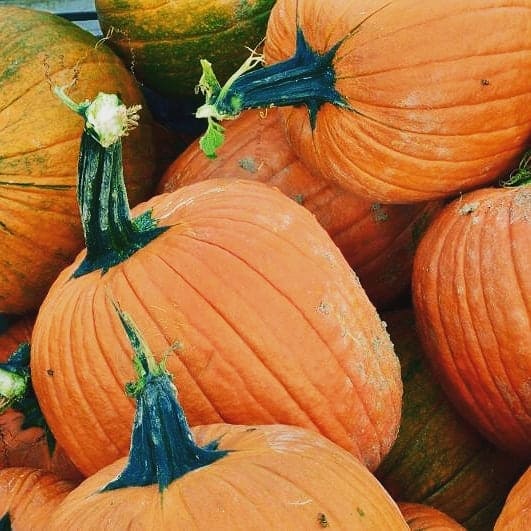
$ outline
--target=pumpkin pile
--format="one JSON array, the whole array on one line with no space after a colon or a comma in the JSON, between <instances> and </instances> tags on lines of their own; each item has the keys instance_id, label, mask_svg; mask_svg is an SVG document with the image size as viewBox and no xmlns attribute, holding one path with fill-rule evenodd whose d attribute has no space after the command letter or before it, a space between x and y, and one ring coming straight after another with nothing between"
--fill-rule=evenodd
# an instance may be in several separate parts
<instances>
[{"instance_id":1,"label":"pumpkin pile","mask_svg":"<svg viewBox=\"0 0 531 531\"><path fill-rule=\"evenodd\" d=\"M129 529L288 530L529 529L531 508L528 486L531 454L531 82L531 0L376 1L261 0L256 2L95 0L103 38L98 39L58 16L27 8L0 7L0 528L18 530Z\"/></svg>"}]
</instances>

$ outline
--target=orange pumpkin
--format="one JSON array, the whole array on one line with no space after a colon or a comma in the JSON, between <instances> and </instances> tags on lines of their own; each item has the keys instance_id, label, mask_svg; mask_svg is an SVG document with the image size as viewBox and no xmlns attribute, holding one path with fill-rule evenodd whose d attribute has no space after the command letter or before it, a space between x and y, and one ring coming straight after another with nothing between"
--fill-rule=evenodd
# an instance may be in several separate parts
<instances>
[{"instance_id":1,"label":"orange pumpkin","mask_svg":"<svg viewBox=\"0 0 531 531\"><path fill-rule=\"evenodd\" d=\"M157 353L170 352L167 365L179 386L183 405L192 425L224 421L230 423L285 423L317 430L358 457L373 470L394 442L400 417L401 387L399 365L385 328L354 274L331 239L308 211L278 191L261 183L223 179L201 182L161 195L137 207L132 218L128 207L119 162L120 141L103 148L94 138L95 133L87 126L82 142L80 169L81 210L84 214L87 249L59 275L40 308L32 335L31 369L34 388L46 418L56 438L79 468L87 475L127 453L133 410L119 383L131 376L130 347L124 343L109 297L115 297L134 318ZM111 96L102 94L90 109L95 109Z\"/></svg>"},{"instance_id":2,"label":"orange pumpkin","mask_svg":"<svg viewBox=\"0 0 531 531\"><path fill-rule=\"evenodd\" d=\"M406 530L407 526L395 503L368 470L353 456L316 433L296 427L279 425L243 426L220 424L191 428L175 395L175 388L163 362L158 364L130 316L117 309L133 351L136 380L125 387L137 403L129 455L96 473L67 495L47 522L50 530L75 529L80 521L88 529L100 529L103 523L109 529L124 529L135 527L140 529L267 530L281 527L289 530L325 527L347 530Z\"/></svg>"},{"instance_id":3,"label":"orange pumpkin","mask_svg":"<svg viewBox=\"0 0 531 531\"><path fill-rule=\"evenodd\" d=\"M494 526L494 531L527 531L531 526L531 467L528 467L510 491L501 513Z\"/></svg>"},{"instance_id":4,"label":"orange pumpkin","mask_svg":"<svg viewBox=\"0 0 531 531\"><path fill-rule=\"evenodd\" d=\"M502 0L453 0L399 1L337 0L333 3L314 0L278 0L271 11L264 49L267 66L241 74L261 61L253 56L221 88L208 62L203 61L204 71L200 84L207 101L195 115L209 120L209 130L204 139L205 151L213 156L222 136L222 127L217 121L237 116L242 110L257 107L282 106L289 141L295 151L311 170L355 193L378 201L399 203L422 201L449 196L491 182L513 166L529 139L531 132L531 77L521 73L531 71L528 17L531 0L508 3Z\"/></svg>"},{"instance_id":5,"label":"orange pumpkin","mask_svg":"<svg viewBox=\"0 0 531 531\"><path fill-rule=\"evenodd\" d=\"M238 120L227 123L227 140L220 149L216 160L206 159L197 141L189 146L166 171L158 185L158 192L169 192L183 186L204 180L221 177L242 178L263 182L279 188L282 192L310 210L329 234L357 275L370 300L380 309L392 306L409 288L414 251L422 233L441 206L441 202L437 201L412 205L383 205L356 195L313 175L295 154L287 142L279 108L268 110L266 117L258 111L246 111Z\"/></svg>"},{"instance_id":6,"label":"orange pumpkin","mask_svg":"<svg viewBox=\"0 0 531 531\"><path fill-rule=\"evenodd\" d=\"M26 467L13 467L0 470L0 528L7 530L34 530L48 528L51 513L74 487L75 483L64 480L50 472L45 470Z\"/></svg>"},{"instance_id":7,"label":"orange pumpkin","mask_svg":"<svg viewBox=\"0 0 531 531\"><path fill-rule=\"evenodd\" d=\"M94 97L98 89L117 90L128 104L143 103L142 95L131 74L110 50L93 36L67 20L46 12L10 6L0 6L0 247L3 253L0 268L0 312L20 314L36 310L42 301L48 288L59 273L84 246L76 199L76 170L82 126L51 92L50 82L65 86L75 81L68 91L73 97L81 99ZM125 142L124 153L127 185L133 204L151 195L154 186L156 155L148 112L144 109L145 121Z\"/></svg>"},{"instance_id":8,"label":"orange pumpkin","mask_svg":"<svg viewBox=\"0 0 531 531\"><path fill-rule=\"evenodd\" d=\"M467 194L446 207L429 228L419 245L415 259L413 275L413 297L420 338L443 387L462 415L496 445L526 459L531 459L531 359L529 347L531 343L531 260L531 186L480 189Z\"/></svg>"},{"instance_id":9,"label":"orange pumpkin","mask_svg":"<svg viewBox=\"0 0 531 531\"><path fill-rule=\"evenodd\" d=\"M404 502L399 502L398 506L407 523L412 531L467 531L464 527L444 513L430 506L416 503Z\"/></svg>"}]
</instances>

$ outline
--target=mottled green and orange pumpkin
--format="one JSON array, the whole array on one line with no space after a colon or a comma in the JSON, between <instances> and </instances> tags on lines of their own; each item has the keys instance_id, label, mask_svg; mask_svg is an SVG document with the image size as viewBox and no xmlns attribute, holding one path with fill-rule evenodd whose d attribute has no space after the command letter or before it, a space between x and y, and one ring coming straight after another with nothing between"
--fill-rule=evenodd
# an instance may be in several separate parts
<instances>
[{"instance_id":1,"label":"mottled green and orange pumpkin","mask_svg":"<svg viewBox=\"0 0 531 531\"><path fill-rule=\"evenodd\" d=\"M67 20L45 12L5 5L0 7L0 250L0 312L20 314L36 310L53 280L83 246L83 237L76 200L76 169L82 125L52 93L51 84L69 86L68 93L78 100L94 97L99 89L119 92L128 104L143 104L142 95L133 77L115 54L95 37ZM124 143L124 161L127 185L132 203L137 203L152 193L156 171L156 156L148 110L143 108L143 123Z\"/></svg>"},{"instance_id":2,"label":"mottled green and orange pumpkin","mask_svg":"<svg viewBox=\"0 0 531 531\"><path fill-rule=\"evenodd\" d=\"M263 40L270 11L275 0L171 0L160 2L149 0L96 0L95 5L103 34L108 35L110 44L141 81L159 93L175 97L192 97L201 74L200 59L210 57L220 65L220 75L225 81L249 53L249 48L256 48Z\"/></svg>"}]
</instances>

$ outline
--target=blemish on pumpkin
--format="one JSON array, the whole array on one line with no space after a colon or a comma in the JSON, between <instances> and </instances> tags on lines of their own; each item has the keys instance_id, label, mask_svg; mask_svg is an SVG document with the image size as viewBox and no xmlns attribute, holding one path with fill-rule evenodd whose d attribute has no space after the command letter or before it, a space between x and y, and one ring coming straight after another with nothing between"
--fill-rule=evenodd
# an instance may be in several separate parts
<instances>
[{"instance_id":1,"label":"blemish on pumpkin","mask_svg":"<svg viewBox=\"0 0 531 531\"><path fill-rule=\"evenodd\" d=\"M9 234L13 234L13 232L8 228L6 224L0 221L0 230L1 230Z\"/></svg>"},{"instance_id":2,"label":"blemish on pumpkin","mask_svg":"<svg viewBox=\"0 0 531 531\"><path fill-rule=\"evenodd\" d=\"M318 306L317 309L317 311L325 315L329 315L331 312L331 308L329 304L323 301L321 301Z\"/></svg>"},{"instance_id":3,"label":"blemish on pumpkin","mask_svg":"<svg viewBox=\"0 0 531 531\"><path fill-rule=\"evenodd\" d=\"M256 173L258 168L254 159L249 157L250 158L245 158L241 159L238 161L238 165L243 169L251 173Z\"/></svg>"},{"instance_id":4,"label":"blemish on pumpkin","mask_svg":"<svg viewBox=\"0 0 531 531\"><path fill-rule=\"evenodd\" d=\"M371 210L373 218L376 223L382 223L388 220L389 216L388 212L385 211L383 206L379 203L375 203L371 205Z\"/></svg>"},{"instance_id":5,"label":"blemish on pumpkin","mask_svg":"<svg viewBox=\"0 0 531 531\"><path fill-rule=\"evenodd\" d=\"M358 513L361 517L364 517L365 516L365 512L359 507L356 508L356 509Z\"/></svg>"},{"instance_id":6,"label":"blemish on pumpkin","mask_svg":"<svg viewBox=\"0 0 531 531\"><path fill-rule=\"evenodd\" d=\"M479 206L479 202L474 202L470 203L467 203L463 205L459 208L458 213L461 215L468 215L475 211Z\"/></svg>"},{"instance_id":7,"label":"blemish on pumpkin","mask_svg":"<svg viewBox=\"0 0 531 531\"><path fill-rule=\"evenodd\" d=\"M54 375L54 370L52 369L47 369L46 371L47 375L51 376L52 378Z\"/></svg>"},{"instance_id":8,"label":"blemish on pumpkin","mask_svg":"<svg viewBox=\"0 0 531 531\"><path fill-rule=\"evenodd\" d=\"M305 199L303 194L296 194L292 196L292 199L297 203L301 205L303 205Z\"/></svg>"},{"instance_id":9,"label":"blemish on pumpkin","mask_svg":"<svg viewBox=\"0 0 531 531\"><path fill-rule=\"evenodd\" d=\"M490 81L487 79L482 79L481 81L481 85L483 86L487 86L490 85Z\"/></svg>"},{"instance_id":10,"label":"blemish on pumpkin","mask_svg":"<svg viewBox=\"0 0 531 531\"><path fill-rule=\"evenodd\" d=\"M320 526L323 527L329 527L329 523L327 518L325 514L323 513L318 513L318 514L317 518Z\"/></svg>"}]
</instances>

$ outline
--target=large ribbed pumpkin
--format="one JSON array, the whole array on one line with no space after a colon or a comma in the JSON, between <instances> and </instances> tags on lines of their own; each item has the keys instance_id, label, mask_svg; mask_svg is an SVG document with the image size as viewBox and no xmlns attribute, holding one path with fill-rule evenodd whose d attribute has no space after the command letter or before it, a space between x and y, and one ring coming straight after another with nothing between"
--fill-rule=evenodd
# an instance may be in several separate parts
<instances>
[{"instance_id":1,"label":"large ribbed pumpkin","mask_svg":"<svg viewBox=\"0 0 531 531\"><path fill-rule=\"evenodd\" d=\"M498 449L482 437L464 418L460 416L447 398L433 374L419 340L412 309L407 308L398 311L383 312L382 317L385 321L401 364L403 387L403 402L401 422L397 439L391 450L377 470L376 475L394 499L432 506L442 511L457 521L469 531L483 531L492 528L510 489L525 467L525 463L511 455Z\"/></svg>"},{"instance_id":2,"label":"large ribbed pumpkin","mask_svg":"<svg viewBox=\"0 0 531 531\"><path fill-rule=\"evenodd\" d=\"M56 438L79 468L87 475L127 453L133 406L124 395L121 382L131 378L130 347L125 341L110 298L115 299L136 321L156 354L168 353L167 365L179 388L182 403L192 425L224 421L228 423L284 423L315 429L354 454L373 470L394 442L400 417L401 389L399 365L387 332L354 273L322 227L306 209L265 184L245 180L217 179L186 186L172 193L159 195L138 206L130 219L118 166L119 142L103 149L88 131L84 131L80 161L80 185L88 247L60 274L39 310L32 337L32 378L39 402Z\"/></svg>"},{"instance_id":3,"label":"large ribbed pumpkin","mask_svg":"<svg viewBox=\"0 0 531 531\"><path fill-rule=\"evenodd\" d=\"M138 79L161 94L183 97L192 97L201 73L200 58L210 57L220 64L220 75L225 80L248 54L248 49L257 47L264 38L268 17L275 0L172 0L154 3L150 0L96 0L95 4L102 32L108 35L112 47L134 71Z\"/></svg>"},{"instance_id":4,"label":"large ribbed pumpkin","mask_svg":"<svg viewBox=\"0 0 531 531\"><path fill-rule=\"evenodd\" d=\"M226 140L214 161L205 157L196 141L190 145L166 171L158 185L158 192L167 192L194 182L219 177L243 178L263 182L276 187L312 212L334 241L356 273L369 298L377 308L389 307L409 288L414 251L422 233L441 206L441 202L435 201L412 205L384 205L356 195L312 174L294 153L286 139L279 109L272 108L265 115L255 110L246 111L238 120L228 123Z\"/></svg>"},{"instance_id":5,"label":"large ribbed pumpkin","mask_svg":"<svg viewBox=\"0 0 531 531\"><path fill-rule=\"evenodd\" d=\"M132 76L116 56L103 44L96 45L97 39L69 21L48 13L16 7L0 6L0 250L0 312L20 314L37 308L53 280L83 247L83 239L76 202L76 168L82 124L51 92L50 82L66 86L76 79L76 84L67 90L77 101L92 97L100 90L118 91L129 105L143 102L142 96ZM155 156L148 110L143 109L144 125L137 129L125 143L124 154L127 184L131 199L135 204L152 193L155 164Z\"/></svg>"},{"instance_id":6,"label":"large ribbed pumpkin","mask_svg":"<svg viewBox=\"0 0 531 531\"><path fill-rule=\"evenodd\" d=\"M325 177L356 193L389 202L412 202L451 195L492 181L515 162L531 134L531 77L522 73L531 71L530 32L531 1L479 0L374 1L360 0L278 0L271 12L265 43L265 57L270 66L249 72L220 90L207 69L202 85L208 94L207 105L198 110L198 116L216 120L235 116L244 108L284 105L289 141L302 160Z\"/></svg>"},{"instance_id":7,"label":"large ribbed pumpkin","mask_svg":"<svg viewBox=\"0 0 531 531\"><path fill-rule=\"evenodd\" d=\"M413 296L420 339L445 390L462 415L498 446L527 459L531 458L531 229L531 185L516 187L481 189L463 196L446 207L428 229L420 243L415 257L413 276Z\"/></svg>"}]
</instances>

